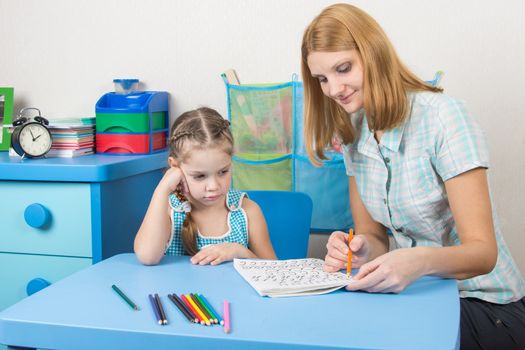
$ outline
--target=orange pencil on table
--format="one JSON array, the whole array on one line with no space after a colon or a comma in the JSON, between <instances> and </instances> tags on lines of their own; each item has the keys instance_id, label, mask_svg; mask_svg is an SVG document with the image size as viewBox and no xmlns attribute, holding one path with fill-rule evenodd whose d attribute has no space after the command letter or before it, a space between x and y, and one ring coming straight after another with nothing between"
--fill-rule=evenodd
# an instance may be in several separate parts
<instances>
[{"instance_id":1,"label":"orange pencil on table","mask_svg":"<svg viewBox=\"0 0 525 350\"><path fill-rule=\"evenodd\" d=\"M347 264L347 276L350 276L351 274L351 268L352 252L350 248L350 243L353 237L353 229L351 229L349 230L348 243L348 247Z\"/></svg>"}]
</instances>

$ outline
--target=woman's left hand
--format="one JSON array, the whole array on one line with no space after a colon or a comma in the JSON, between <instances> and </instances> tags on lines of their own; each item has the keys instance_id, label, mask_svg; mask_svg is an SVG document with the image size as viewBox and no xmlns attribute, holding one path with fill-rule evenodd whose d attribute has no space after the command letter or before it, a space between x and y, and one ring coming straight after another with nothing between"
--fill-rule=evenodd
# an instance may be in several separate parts
<instances>
[{"instance_id":1,"label":"woman's left hand","mask_svg":"<svg viewBox=\"0 0 525 350\"><path fill-rule=\"evenodd\" d=\"M403 248L394 250L384 254L369 262L362 265L357 274L353 277L353 281L346 287L347 290L354 291L361 290L369 292L390 293L399 293L404 290L407 286L418 278L423 275L424 258L419 252L418 248Z\"/></svg>"},{"instance_id":2,"label":"woman's left hand","mask_svg":"<svg viewBox=\"0 0 525 350\"><path fill-rule=\"evenodd\" d=\"M249 250L242 245L237 243L223 243L219 244L215 244L211 245L205 247L196 254L190 259L193 264L206 265L208 264L213 265L217 265L223 262L232 260L235 258L240 258L249 257Z\"/></svg>"}]
</instances>

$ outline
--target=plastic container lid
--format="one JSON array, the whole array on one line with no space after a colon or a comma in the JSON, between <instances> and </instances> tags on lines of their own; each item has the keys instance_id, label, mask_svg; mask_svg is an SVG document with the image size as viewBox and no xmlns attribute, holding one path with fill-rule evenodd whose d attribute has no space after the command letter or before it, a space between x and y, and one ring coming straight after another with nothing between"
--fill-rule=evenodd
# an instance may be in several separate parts
<instances>
[{"instance_id":1,"label":"plastic container lid","mask_svg":"<svg viewBox=\"0 0 525 350\"><path fill-rule=\"evenodd\" d=\"M115 92L118 93L123 94L127 94L132 93L136 91L138 87L139 79L114 79L113 81L115 85Z\"/></svg>"}]
</instances>

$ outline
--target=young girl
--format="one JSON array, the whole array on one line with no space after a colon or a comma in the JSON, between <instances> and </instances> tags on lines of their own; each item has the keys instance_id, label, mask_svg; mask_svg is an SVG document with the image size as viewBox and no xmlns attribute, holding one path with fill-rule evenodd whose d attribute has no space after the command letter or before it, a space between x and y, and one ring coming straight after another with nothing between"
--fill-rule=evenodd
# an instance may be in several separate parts
<instances>
[{"instance_id":1,"label":"young girl","mask_svg":"<svg viewBox=\"0 0 525 350\"><path fill-rule=\"evenodd\" d=\"M343 150L349 182L351 208L357 234L351 241L354 265L361 268L347 289L381 293L400 292L413 281L424 275L433 275L457 279L461 306L461 349L525 349L525 284L504 240L489 193L486 171L489 165L487 148L482 130L460 102L418 78L402 64L389 40L377 22L363 11L349 4L336 4L326 8L305 30L302 45L302 68L305 102L305 141L309 157L314 161L324 158L324 149L335 135L344 145ZM348 234L336 230L328 240L325 270L336 271L345 267L348 251ZM391 232L396 249L390 250L387 228Z\"/></svg>"},{"instance_id":2,"label":"young girl","mask_svg":"<svg viewBox=\"0 0 525 350\"><path fill-rule=\"evenodd\" d=\"M169 144L169 168L154 191L149 207L134 242L135 254L143 264L149 265L158 264L163 255L192 255L191 262L199 265L209 264L214 265L237 258L249 258L276 259L262 211L256 203L247 198L245 193L230 189L233 146L233 140L228 121L223 118L215 110L208 108L200 108L182 114L175 122L171 129Z\"/></svg>"}]
</instances>

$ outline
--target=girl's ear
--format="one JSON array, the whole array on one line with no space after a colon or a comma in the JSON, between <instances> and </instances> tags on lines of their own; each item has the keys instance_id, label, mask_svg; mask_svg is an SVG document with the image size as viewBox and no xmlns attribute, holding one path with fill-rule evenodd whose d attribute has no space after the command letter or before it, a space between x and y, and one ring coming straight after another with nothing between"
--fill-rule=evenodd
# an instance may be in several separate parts
<instances>
[{"instance_id":1,"label":"girl's ear","mask_svg":"<svg viewBox=\"0 0 525 350\"><path fill-rule=\"evenodd\" d=\"M179 165L177 160L173 157L169 156L171 157L168 157L168 163L170 167L177 167Z\"/></svg>"}]
</instances>

